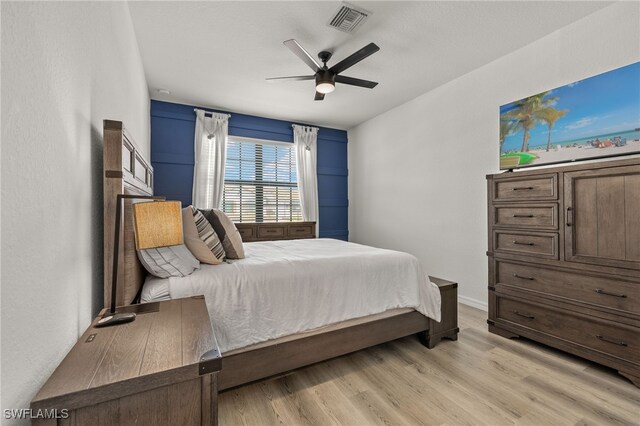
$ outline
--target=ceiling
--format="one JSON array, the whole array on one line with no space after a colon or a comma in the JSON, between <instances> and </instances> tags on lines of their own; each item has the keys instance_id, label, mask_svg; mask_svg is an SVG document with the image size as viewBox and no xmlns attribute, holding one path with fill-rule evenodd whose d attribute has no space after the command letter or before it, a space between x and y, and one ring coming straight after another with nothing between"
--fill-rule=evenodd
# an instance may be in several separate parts
<instances>
[{"instance_id":1,"label":"ceiling","mask_svg":"<svg viewBox=\"0 0 640 426\"><path fill-rule=\"evenodd\" d=\"M129 5L150 92L150 98L343 129L348 129L530 43L612 3L595 1L521 1L501 2L455 1L403 2L350 2L373 13L354 34L345 34L326 25L338 8L340 1L179 2L131 1ZM295 38L314 57L320 50L330 50L334 54L329 67L372 41L382 49L342 74L380 82L375 89L367 89L337 84L334 92L327 95L324 101L314 101L314 85L313 81L267 82L264 78L312 74L311 70L281 42ZM158 93L160 88L171 90L169 95Z\"/></svg>"}]
</instances>

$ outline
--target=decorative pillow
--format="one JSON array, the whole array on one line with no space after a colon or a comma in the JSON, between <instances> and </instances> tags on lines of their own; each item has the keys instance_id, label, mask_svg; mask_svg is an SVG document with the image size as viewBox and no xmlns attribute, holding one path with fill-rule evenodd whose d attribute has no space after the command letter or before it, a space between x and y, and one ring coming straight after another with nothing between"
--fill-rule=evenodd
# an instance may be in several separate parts
<instances>
[{"instance_id":1,"label":"decorative pillow","mask_svg":"<svg viewBox=\"0 0 640 426\"><path fill-rule=\"evenodd\" d=\"M220 241L210 224L202 215L199 211L190 206L182 209L182 215L184 242L187 247L191 252L200 262L215 265L222 263L225 256L224 250ZM199 217L200 224L196 225L196 212ZM206 225L202 227L202 222ZM208 245L212 244L213 248Z\"/></svg>"},{"instance_id":2,"label":"decorative pillow","mask_svg":"<svg viewBox=\"0 0 640 426\"><path fill-rule=\"evenodd\" d=\"M221 241L227 258L232 259L241 259L245 257L243 245L241 236L235 225L227 215L219 210L212 209L208 210L200 210L204 216L211 225Z\"/></svg>"},{"instance_id":3,"label":"decorative pillow","mask_svg":"<svg viewBox=\"0 0 640 426\"><path fill-rule=\"evenodd\" d=\"M182 277L190 275L194 270L199 269L200 265L199 261L194 257L186 246L182 244L173 246L139 250L137 251L138 257L145 268L149 273L157 277L163 278L174 277Z\"/></svg>"}]
</instances>

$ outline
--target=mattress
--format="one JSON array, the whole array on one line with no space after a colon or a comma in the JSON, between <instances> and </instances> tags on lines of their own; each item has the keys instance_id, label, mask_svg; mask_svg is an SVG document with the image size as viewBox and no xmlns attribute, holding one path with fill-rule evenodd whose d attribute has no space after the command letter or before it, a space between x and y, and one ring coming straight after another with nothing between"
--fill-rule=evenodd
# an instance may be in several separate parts
<instances>
[{"instance_id":1,"label":"mattress","mask_svg":"<svg viewBox=\"0 0 640 426\"><path fill-rule=\"evenodd\" d=\"M143 288L141 300L145 302L204 295L219 346L223 353L299 333L307 332L341 322L373 315L400 308L412 308L433 319L440 321L440 294L437 286L429 281L416 257L406 253L382 249L331 239L309 239L244 243L246 258L219 265L201 265L200 269L186 277L164 279L148 277Z\"/></svg>"}]
</instances>

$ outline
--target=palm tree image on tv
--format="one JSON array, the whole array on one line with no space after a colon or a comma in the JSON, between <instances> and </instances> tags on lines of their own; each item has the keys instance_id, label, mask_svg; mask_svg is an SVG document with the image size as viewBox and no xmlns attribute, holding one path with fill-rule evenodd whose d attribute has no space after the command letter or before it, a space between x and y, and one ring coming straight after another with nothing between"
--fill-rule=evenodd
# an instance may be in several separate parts
<instances>
[{"instance_id":1,"label":"palm tree image on tv","mask_svg":"<svg viewBox=\"0 0 640 426\"><path fill-rule=\"evenodd\" d=\"M505 121L512 124L511 132L523 129L523 139L521 151L528 152L528 143L530 135L530 131L534 128L537 122L544 121L548 123L549 127L549 142L551 137L551 128L557 119L566 114L567 111L559 111L552 107L558 99L557 97L548 97L549 91L534 95L516 102L516 107L510 111L506 112L501 118L501 121Z\"/></svg>"},{"instance_id":2,"label":"palm tree image on tv","mask_svg":"<svg viewBox=\"0 0 640 426\"><path fill-rule=\"evenodd\" d=\"M600 157L640 153L640 62L602 74L530 96L500 107L500 168L507 169L532 165L548 164Z\"/></svg>"},{"instance_id":3,"label":"palm tree image on tv","mask_svg":"<svg viewBox=\"0 0 640 426\"><path fill-rule=\"evenodd\" d=\"M548 137L546 151L548 152L550 148L551 144L551 135L553 127L556 121L567 114L568 110L558 110L552 107L548 107L538 111L538 117L547 125L548 129Z\"/></svg>"}]
</instances>

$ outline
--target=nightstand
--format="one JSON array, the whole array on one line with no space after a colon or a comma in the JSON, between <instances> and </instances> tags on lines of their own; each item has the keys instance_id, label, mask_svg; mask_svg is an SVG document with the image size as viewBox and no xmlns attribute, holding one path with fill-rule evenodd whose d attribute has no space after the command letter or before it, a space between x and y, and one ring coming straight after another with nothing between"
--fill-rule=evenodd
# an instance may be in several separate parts
<instances>
[{"instance_id":1,"label":"nightstand","mask_svg":"<svg viewBox=\"0 0 640 426\"><path fill-rule=\"evenodd\" d=\"M143 425L217 425L217 374L221 368L221 358L203 296L156 303L157 310L141 314L131 323L96 329L95 324L105 311L98 316L54 372L31 403L32 410L47 409L68 410L68 418L56 420L33 420L33 425L69 424L74 425L130 424Z\"/></svg>"}]
</instances>

